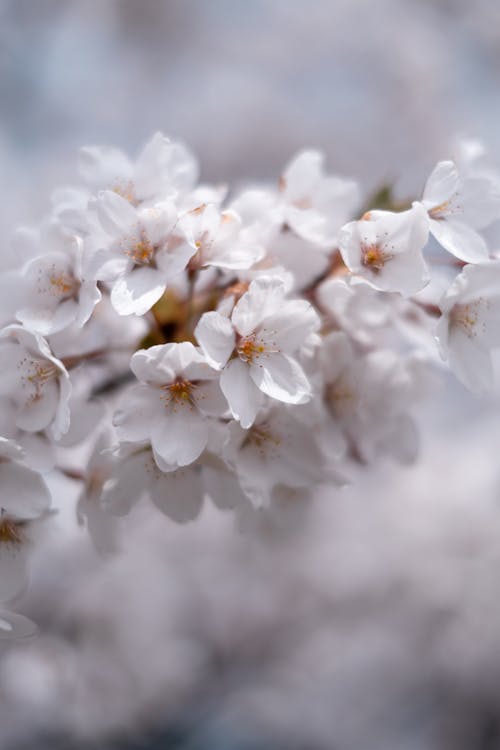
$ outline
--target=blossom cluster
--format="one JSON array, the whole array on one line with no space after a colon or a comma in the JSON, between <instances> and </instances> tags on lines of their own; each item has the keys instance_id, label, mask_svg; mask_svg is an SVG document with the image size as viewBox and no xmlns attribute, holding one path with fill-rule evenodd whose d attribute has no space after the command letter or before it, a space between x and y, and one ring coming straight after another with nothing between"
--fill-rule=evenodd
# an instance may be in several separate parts
<instances>
[{"instance_id":1,"label":"blossom cluster","mask_svg":"<svg viewBox=\"0 0 500 750\"><path fill-rule=\"evenodd\" d=\"M274 185L257 185L233 194L224 186L198 183L198 161L184 145L157 133L134 161L115 148L89 147L80 152L81 186L54 191L51 211L38 228L17 230L0 279L0 476L2 495L0 518L0 602L9 602L26 584L26 554L35 524L50 514L51 500L44 475L57 470L82 483L77 513L101 551L113 548L116 518L125 515L144 496L177 523L194 520L207 500L247 521L260 511L309 497L319 486L345 483L352 464L370 464L384 456L410 463L419 449L414 408L436 383L436 374L445 364L472 391L483 392L494 385L493 353L500 345L500 263L481 232L500 217L500 177L485 165L480 145L464 142L454 161L440 161L428 178L420 199L405 205L370 205L354 181L325 173L323 155L310 149L294 156ZM67 466L71 448L87 446L87 466ZM8 631L16 616L7 613L0 628Z\"/></svg>"}]
</instances>

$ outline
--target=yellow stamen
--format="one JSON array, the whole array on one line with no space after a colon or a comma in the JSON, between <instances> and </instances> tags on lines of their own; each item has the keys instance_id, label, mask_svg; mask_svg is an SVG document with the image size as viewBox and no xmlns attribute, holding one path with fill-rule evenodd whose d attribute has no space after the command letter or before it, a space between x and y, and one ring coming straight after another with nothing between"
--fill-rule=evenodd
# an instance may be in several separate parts
<instances>
[{"instance_id":1,"label":"yellow stamen","mask_svg":"<svg viewBox=\"0 0 500 750\"><path fill-rule=\"evenodd\" d=\"M361 249L362 255L361 261L362 265L376 273L380 272L386 263L393 258L392 254L388 253L377 243L373 243L366 245L362 245Z\"/></svg>"},{"instance_id":2,"label":"yellow stamen","mask_svg":"<svg viewBox=\"0 0 500 750\"><path fill-rule=\"evenodd\" d=\"M25 524L8 517L0 517L0 543L19 545L24 541L24 535L22 529Z\"/></svg>"}]
</instances>

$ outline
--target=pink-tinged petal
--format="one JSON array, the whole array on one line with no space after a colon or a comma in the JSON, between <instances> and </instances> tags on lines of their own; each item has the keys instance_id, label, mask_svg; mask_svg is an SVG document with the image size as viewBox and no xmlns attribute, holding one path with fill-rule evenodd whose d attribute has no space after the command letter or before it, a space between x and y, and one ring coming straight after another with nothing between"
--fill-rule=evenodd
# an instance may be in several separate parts
<instances>
[{"instance_id":1,"label":"pink-tinged petal","mask_svg":"<svg viewBox=\"0 0 500 750\"><path fill-rule=\"evenodd\" d=\"M154 421L163 406L160 398L161 392L146 385L137 385L128 390L124 395L120 405L113 418L113 422L119 441L138 442L145 441L149 439Z\"/></svg>"},{"instance_id":2,"label":"pink-tinged petal","mask_svg":"<svg viewBox=\"0 0 500 750\"><path fill-rule=\"evenodd\" d=\"M269 276L262 276L252 282L247 292L242 296L233 309L232 321L238 332L243 336L247 336L253 332L265 318L278 312L282 305L285 294L285 285L281 279Z\"/></svg>"},{"instance_id":3,"label":"pink-tinged petal","mask_svg":"<svg viewBox=\"0 0 500 750\"><path fill-rule=\"evenodd\" d=\"M0 507L9 514L23 520L31 520L37 518L45 512L51 506L51 497L48 489L40 474L21 464L10 462L0 462L0 484L1 490Z\"/></svg>"},{"instance_id":4,"label":"pink-tinged petal","mask_svg":"<svg viewBox=\"0 0 500 750\"><path fill-rule=\"evenodd\" d=\"M247 428L252 425L263 402L262 394L251 378L248 365L240 360L236 359L230 361L222 371L220 381L220 387L228 402L233 417L238 420L243 428Z\"/></svg>"},{"instance_id":5,"label":"pink-tinged petal","mask_svg":"<svg viewBox=\"0 0 500 750\"><path fill-rule=\"evenodd\" d=\"M200 467L190 467L167 473L160 473L150 488L151 499L160 511L177 523L186 523L197 518L201 510L203 502L203 485Z\"/></svg>"},{"instance_id":6,"label":"pink-tinged petal","mask_svg":"<svg viewBox=\"0 0 500 750\"><path fill-rule=\"evenodd\" d=\"M214 311L204 313L195 329L195 335L208 361L213 367L220 368L226 364L234 348L235 342L235 335L233 327L229 319L218 312Z\"/></svg>"},{"instance_id":7,"label":"pink-tinged petal","mask_svg":"<svg viewBox=\"0 0 500 750\"><path fill-rule=\"evenodd\" d=\"M455 164L451 161L441 161L436 166L427 180L424 190L422 199L429 208L439 206L450 199L459 186L459 174Z\"/></svg>"},{"instance_id":8,"label":"pink-tinged petal","mask_svg":"<svg viewBox=\"0 0 500 750\"><path fill-rule=\"evenodd\" d=\"M132 314L143 315L159 300L165 290L165 280L162 274L152 268L136 268L115 282L111 292L111 301L114 308L120 315L128 315Z\"/></svg>"},{"instance_id":9,"label":"pink-tinged petal","mask_svg":"<svg viewBox=\"0 0 500 750\"><path fill-rule=\"evenodd\" d=\"M311 386L304 372L298 363L286 354L276 353L259 359L257 362L250 364L250 376L259 389L270 397L286 403L296 404L305 403L311 399Z\"/></svg>"},{"instance_id":10,"label":"pink-tinged petal","mask_svg":"<svg viewBox=\"0 0 500 750\"><path fill-rule=\"evenodd\" d=\"M167 464L178 467L186 466L194 462L201 454L207 445L208 435L208 426L205 420L196 409L188 404L182 404L165 412L164 418L156 420L152 429L151 440L155 451Z\"/></svg>"},{"instance_id":11,"label":"pink-tinged petal","mask_svg":"<svg viewBox=\"0 0 500 750\"><path fill-rule=\"evenodd\" d=\"M442 247L459 259L469 263L476 263L488 260L488 249L485 240L478 234L476 230L467 225L455 220L444 219L446 220L431 220L430 227L431 232Z\"/></svg>"}]
</instances>

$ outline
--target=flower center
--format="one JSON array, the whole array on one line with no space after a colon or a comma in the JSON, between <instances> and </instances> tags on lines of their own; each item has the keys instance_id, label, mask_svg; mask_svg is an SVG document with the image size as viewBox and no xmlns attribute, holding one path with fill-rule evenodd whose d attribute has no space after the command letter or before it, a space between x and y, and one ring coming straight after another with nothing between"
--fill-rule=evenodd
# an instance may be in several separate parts
<instances>
[{"instance_id":1,"label":"flower center","mask_svg":"<svg viewBox=\"0 0 500 750\"><path fill-rule=\"evenodd\" d=\"M446 200L440 204L436 205L428 211L428 215L433 219L437 220L441 220L445 218L447 213L449 213L450 200Z\"/></svg>"},{"instance_id":2,"label":"flower center","mask_svg":"<svg viewBox=\"0 0 500 750\"><path fill-rule=\"evenodd\" d=\"M80 284L72 274L61 272L59 273L52 273L49 277L50 284L55 294L63 299L69 299L76 296L80 288Z\"/></svg>"},{"instance_id":3,"label":"flower center","mask_svg":"<svg viewBox=\"0 0 500 750\"><path fill-rule=\"evenodd\" d=\"M0 544L21 545L24 540L24 536L23 529L24 523L15 520L6 516L0 516Z\"/></svg>"},{"instance_id":4,"label":"flower center","mask_svg":"<svg viewBox=\"0 0 500 750\"><path fill-rule=\"evenodd\" d=\"M361 259L362 265L375 273L379 273L383 268L387 262L393 258L393 255L387 252L377 243L373 243L367 245L363 244L361 248L362 255Z\"/></svg>"},{"instance_id":5,"label":"flower center","mask_svg":"<svg viewBox=\"0 0 500 750\"><path fill-rule=\"evenodd\" d=\"M26 357L21 361L20 366L23 372L21 376L21 385L30 392L28 399L30 401L37 401L42 397L44 386L58 376L58 369L55 364L48 360L37 360Z\"/></svg>"},{"instance_id":6,"label":"flower center","mask_svg":"<svg viewBox=\"0 0 500 750\"><path fill-rule=\"evenodd\" d=\"M112 190L118 195L126 200L134 206L137 206L139 202L135 194L134 185L132 181L127 181L129 182L116 183Z\"/></svg>"},{"instance_id":7,"label":"flower center","mask_svg":"<svg viewBox=\"0 0 500 750\"><path fill-rule=\"evenodd\" d=\"M174 407L188 405L193 407L193 392L196 388L196 386L193 382L180 378L172 383L160 387L162 391L161 400L165 402L165 406L173 405Z\"/></svg>"},{"instance_id":8,"label":"flower center","mask_svg":"<svg viewBox=\"0 0 500 750\"><path fill-rule=\"evenodd\" d=\"M266 348L263 342L257 340L255 335L242 338L238 344L236 351L240 359L245 362L250 364L251 363L265 352Z\"/></svg>"},{"instance_id":9,"label":"flower center","mask_svg":"<svg viewBox=\"0 0 500 750\"><path fill-rule=\"evenodd\" d=\"M480 332L485 333L485 323L480 323L480 311L482 306L488 308L489 304L483 297L466 304L455 304L450 313L450 326L461 328L468 338L474 338Z\"/></svg>"},{"instance_id":10,"label":"flower center","mask_svg":"<svg viewBox=\"0 0 500 750\"><path fill-rule=\"evenodd\" d=\"M158 246L153 244L149 238L144 228L141 228L138 234L127 246L125 249L125 254L134 262L135 266L146 266L155 267L155 256Z\"/></svg>"}]
</instances>

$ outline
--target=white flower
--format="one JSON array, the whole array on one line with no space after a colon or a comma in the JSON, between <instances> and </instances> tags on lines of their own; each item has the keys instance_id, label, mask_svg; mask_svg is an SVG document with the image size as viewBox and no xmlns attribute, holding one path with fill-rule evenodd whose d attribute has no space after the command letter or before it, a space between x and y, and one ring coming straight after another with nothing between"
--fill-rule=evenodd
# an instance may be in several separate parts
<instances>
[{"instance_id":1,"label":"white flower","mask_svg":"<svg viewBox=\"0 0 500 750\"><path fill-rule=\"evenodd\" d=\"M399 213L384 211L371 211L362 220L349 223L341 229L339 240L339 247L343 260L350 270L366 279L374 288L385 291L398 292L406 296L410 296L423 288L429 279L427 268L421 252L428 240L428 220L425 210L416 204L412 209Z\"/></svg>"},{"instance_id":2,"label":"white flower","mask_svg":"<svg viewBox=\"0 0 500 750\"><path fill-rule=\"evenodd\" d=\"M40 251L46 251L28 263L22 274L24 285L23 294L16 307L16 316L19 321L32 330L45 336L61 330L74 323L80 328L89 319L95 306L102 296L95 281L86 274L83 267L82 242L78 236L68 234L58 223L52 223L44 228L40 240Z\"/></svg>"},{"instance_id":3,"label":"white flower","mask_svg":"<svg viewBox=\"0 0 500 750\"><path fill-rule=\"evenodd\" d=\"M285 284L279 278L263 276L253 281L246 292L235 305L229 318L216 311L204 313L194 333L209 362L215 367L222 368L220 384L234 417L246 428L251 426L263 401L262 394L286 403L299 404L307 402L311 397L311 386L301 366L295 357L309 335L319 328L319 317L307 300L285 300Z\"/></svg>"},{"instance_id":4,"label":"white flower","mask_svg":"<svg viewBox=\"0 0 500 750\"><path fill-rule=\"evenodd\" d=\"M274 489L279 487L300 488L305 489L313 485L318 485L326 476L323 456L313 435L290 412L290 408L280 404L272 406L266 413L259 416L249 429L245 430L235 423L230 425L230 438L225 449L225 458L234 471L243 491L256 507L269 506Z\"/></svg>"},{"instance_id":5,"label":"white flower","mask_svg":"<svg viewBox=\"0 0 500 750\"><path fill-rule=\"evenodd\" d=\"M62 362L53 356L47 343L42 337L18 325L11 325L0 331L0 395L9 397L15 405L17 427L28 432L37 432L45 429L53 439L57 440L68 431L70 422L69 401L71 393L71 385L68 373Z\"/></svg>"},{"instance_id":6,"label":"white flower","mask_svg":"<svg viewBox=\"0 0 500 750\"><path fill-rule=\"evenodd\" d=\"M331 276L319 285L316 290L316 299L318 303L335 325L345 331L354 339L365 345L372 345L375 333L389 323L393 310L389 298L376 290L361 277L348 275L339 277Z\"/></svg>"},{"instance_id":7,"label":"white flower","mask_svg":"<svg viewBox=\"0 0 500 750\"><path fill-rule=\"evenodd\" d=\"M324 155L317 151L302 151L292 159L285 169L279 182L284 222L300 237L321 246L335 246L339 229L353 214L360 202L359 188L355 182L337 177L325 176L323 168Z\"/></svg>"},{"instance_id":8,"label":"white flower","mask_svg":"<svg viewBox=\"0 0 500 750\"><path fill-rule=\"evenodd\" d=\"M198 464L181 468L174 471L162 471L158 464L157 456L154 456L148 445L122 452L114 467L111 480L105 484L102 500L102 506L105 511L115 516L125 516L144 495L148 495L156 506L167 516L178 523L183 523L193 520L199 515L203 502L204 493L201 468Z\"/></svg>"},{"instance_id":9,"label":"white flower","mask_svg":"<svg viewBox=\"0 0 500 750\"><path fill-rule=\"evenodd\" d=\"M187 243L192 250L190 266L200 268L207 266L213 266L225 269L248 269L263 256L265 251L263 247L257 243L249 240L245 241L241 235L242 225L241 218L232 210L221 211L216 204L203 204L180 216L178 227L185 237Z\"/></svg>"},{"instance_id":10,"label":"white flower","mask_svg":"<svg viewBox=\"0 0 500 750\"><path fill-rule=\"evenodd\" d=\"M120 409L115 415L114 422L120 440L132 442L150 441L158 464L164 471L171 471L194 462L206 448L209 434L209 418L221 415L228 409L219 387L219 373L208 364L204 356L189 342L181 342L156 346L136 352L131 359L131 368L141 384L133 387L125 394Z\"/></svg>"},{"instance_id":11,"label":"white flower","mask_svg":"<svg viewBox=\"0 0 500 750\"><path fill-rule=\"evenodd\" d=\"M0 437L0 485L2 489L0 503L0 601L5 602L15 597L25 586L27 574L27 555L29 538L27 524L44 516L49 509L51 502L50 493L41 475L22 464L23 452L18 443Z\"/></svg>"},{"instance_id":12,"label":"white flower","mask_svg":"<svg viewBox=\"0 0 500 750\"><path fill-rule=\"evenodd\" d=\"M500 347L500 260L466 266L462 272L455 280L441 301L440 306L442 313L436 332L442 356L448 360L454 373L470 390L477 392L489 391L493 386L494 377L491 350Z\"/></svg>"},{"instance_id":13,"label":"white flower","mask_svg":"<svg viewBox=\"0 0 500 750\"><path fill-rule=\"evenodd\" d=\"M158 132L145 146L134 163L119 149L103 146L85 147L80 150L80 173L93 190L110 189L131 203L137 205L140 201L162 200L172 194L184 193L193 189L198 177L198 166L195 158L182 143L172 141Z\"/></svg>"},{"instance_id":14,"label":"white flower","mask_svg":"<svg viewBox=\"0 0 500 750\"><path fill-rule=\"evenodd\" d=\"M398 356L395 352L380 349L364 354L357 353L343 332L334 332L327 336L320 351L320 361L325 383L325 401L336 426L341 430L352 458L362 462L371 462L383 455L390 455L404 463L412 462L417 455L418 443L415 425L408 413L420 395L422 388L432 382L426 375L424 362L417 358Z\"/></svg>"},{"instance_id":15,"label":"white flower","mask_svg":"<svg viewBox=\"0 0 500 750\"><path fill-rule=\"evenodd\" d=\"M90 249L93 243L99 247L93 254L90 262L96 279L104 281L111 285L111 302L120 315L143 315L155 304L162 295L170 279L184 270L194 250L172 233L178 216L173 203L166 202L149 209L137 210L125 199L110 191L105 191L101 196L98 203L99 217L106 234L101 238L92 237L88 243Z\"/></svg>"},{"instance_id":16,"label":"white flower","mask_svg":"<svg viewBox=\"0 0 500 750\"><path fill-rule=\"evenodd\" d=\"M467 174L461 175L453 161L443 161L438 163L426 182L422 199L422 203L427 210L430 220L430 230L440 245L459 259L473 263L488 260L488 250L484 238L476 231L484 228L500 217L500 191L498 183L483 175Z\"/></svg>"}]
</instances>

